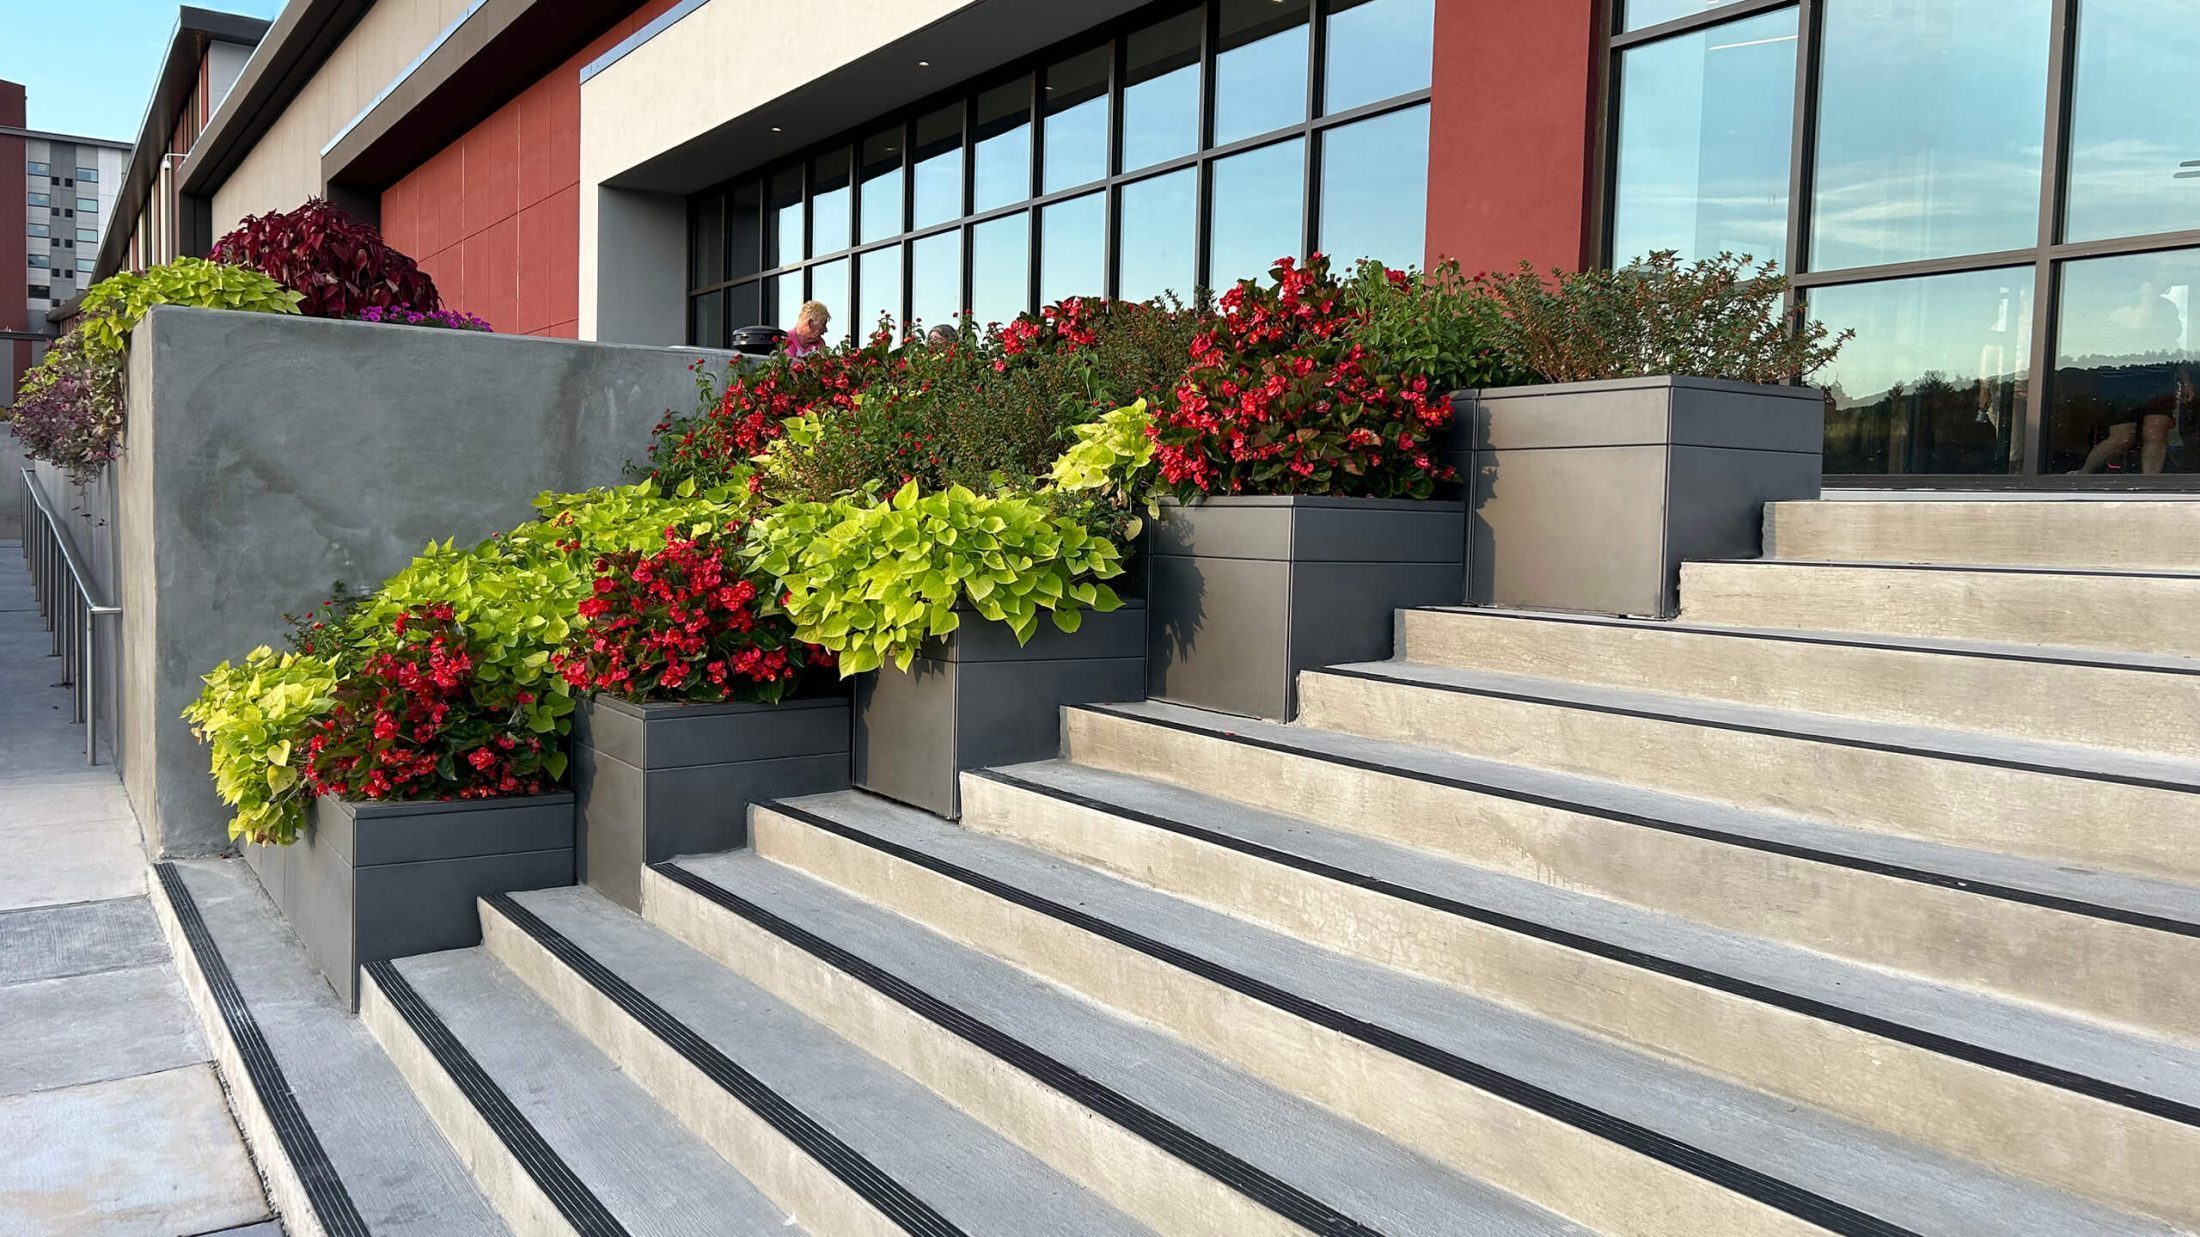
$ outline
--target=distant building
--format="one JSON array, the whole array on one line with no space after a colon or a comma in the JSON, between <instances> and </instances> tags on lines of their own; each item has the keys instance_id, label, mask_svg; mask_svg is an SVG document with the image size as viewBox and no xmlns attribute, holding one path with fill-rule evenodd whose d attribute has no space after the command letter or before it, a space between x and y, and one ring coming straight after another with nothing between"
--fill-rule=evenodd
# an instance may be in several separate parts
<instances>
[{"instance_id":1,"label":"distant building","mask_svg":"<svg viewBox=\"0 0 2200 1237\"><path fill-rule=\"evenodd\" d=\"M0 169L15 169L24 177L22 191L0 200L0 244L22 255L21 259L0 258L0 338L7 340L8 366L7 402L11 402L20 375L35 363L52 331L46 316L53 307L74 298L88 280L114 201L128 146L119 142L28 129L26 95L22 85L0 80Z\"/></svg>"}]
</instances>

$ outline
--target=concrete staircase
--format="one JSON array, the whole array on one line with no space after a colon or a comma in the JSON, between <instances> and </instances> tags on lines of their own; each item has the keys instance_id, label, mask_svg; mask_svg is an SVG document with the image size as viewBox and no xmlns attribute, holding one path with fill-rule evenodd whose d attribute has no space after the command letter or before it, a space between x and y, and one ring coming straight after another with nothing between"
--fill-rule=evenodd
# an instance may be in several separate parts
<instances>
[{"instance_id":1,"label":"concrete staircase","mask_svg":"<svg viewBox=\"0 0 2200 1237\"><path fill-rule=\"evenodd\" d=\"M487 899L481 948L370 967L359 1016L500 1220L520 1233L1116 1234L2162 1234L2200 1229L2200 503L1820 503L1775 506L1766 562L1690 564L1677 623L1456 609L1402 613L1396 659L1306 674L1297 724L1259 723L1155 702L1070 709L1061 759L965 776L961 826L855 792L758 808L748 851L663 863L647 873L640 919L579 888Z\"/></svg>"}]
</instances>

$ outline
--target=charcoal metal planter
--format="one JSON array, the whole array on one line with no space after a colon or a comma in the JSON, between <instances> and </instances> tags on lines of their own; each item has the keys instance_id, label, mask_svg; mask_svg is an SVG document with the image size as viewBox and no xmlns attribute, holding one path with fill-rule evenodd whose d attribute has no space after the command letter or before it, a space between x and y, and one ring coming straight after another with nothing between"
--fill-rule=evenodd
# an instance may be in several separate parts
<instances>
[{"instance_id":1,"label":"charcoal metal planter","mask_svg":"<svg viewBox=\"0 0 2200 1237\"><path fill-rule=\"evenodd\" d=\"M357 969L369 962L476 945L481 941L476 899L491 894L574 884L574 799L569 793L528 797L459 801L350 803L327 797L315 800L307 826L291 846L244 846L243 854L303 945L307 955L349 1006L357 1008Z\"/></svg>"},{"instance_id":2,"label":"charcoal metal planter","mask_svg":"<svg viewBox=\"0 0 2200 1237\"><path fill-rule=\"evenodd\" d=\"M1145 605L1128 599L1120 609L1104 614L1086 610L1077 633L1062 633L1044 615L1030 643L1019 647L1007 626L966 613L959 630L928 642L906 672L889 666L857 680L852 781L857 786L953 820L958 817L960 771L1050 758L1060 753L1060 710L1065 705L1141 700L1145 678Z\"/></svg>"},{"instance_id":3,"label":"charcoal metal planter","mask_svg":"<svg viewBox=\"0 0 2200 1237\"><path fill-rule=\"evenodd\" d=\"M1820 497L1824 396L1815 388L1662 377L1469 391L1453 397L1459 431L1451 457L1470 483L1466 597L1470 604L1667 618L1678 614L1678 572L1682 560L1756 557L1760 552L1764 503Z\"/></svg>"},{"instance_id":4,"label":"charcoal metal planter","mask_svg":"<svg viewBox=\"0 0 2200 1237\"><path fill-rule=\"evenodd\" d=\"M1465 515L1463 502L1302 497L1227 497L1165 506L1162 519L1148 524L1150 630L1147 693L1150 697L1248 716L1287 719L1296 714L1296 674L1303 669L1389 657L1397 608L1460 602Z\"/></svg>"},{"instance_id":5,"label":"charcoal metal planter","mask_svg":"<svg viewBox=\"0 0 2200 1237\"><path fill-rule=\"evenodd\" d=\"M582 880L613 900L639 911L642 868L673 857L732 850L746 843L747 808L750 802L844 789L849 785L850 703L846 696L789 700L778 704L640 704L599 696L582 703L575 715L572 774L577 802Z\"/></svg>"}]
</instances>

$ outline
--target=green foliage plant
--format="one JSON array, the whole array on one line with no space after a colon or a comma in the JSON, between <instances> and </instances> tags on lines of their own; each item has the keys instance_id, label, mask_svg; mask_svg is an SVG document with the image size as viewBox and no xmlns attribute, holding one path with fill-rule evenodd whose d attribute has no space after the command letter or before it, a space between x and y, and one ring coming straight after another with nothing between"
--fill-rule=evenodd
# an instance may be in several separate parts
<instances>
[{"instance_id":1,"label":"green foliage plant","mask_svg":"<svg viewBox=\"0 0 2200 1237\"><path fill-rule=\"evenodd\" d=\"M301 296L256 270L194 258L183 258L141 271L116 274L92 286L82 298L82 320L77 330L84 333L87 353L95 359L121 359L130 333L155 304L296 315Z\"/></svg>"},{"instance_id":2,"label":"green foliage plant","mask_svg":"<svg viewBox=\"0 0 2200 1237\"><path fill-rule=\"evenodd\" d=\"M303 774L304 735L309 725L332 708L338 681L337 665L329 658L299 653L278 653L265 645L251 651L241 663L223 662L204 678L205 688L184 714L196 737L211 746L210 764L218 797L233 809L229 837L261 844L289 844L298 835L310 797Z\"/></svg>"},{"instance_id":3,"label":"green foliage plant","mask_svg":"<svg viewBox=\"0 0 2200 1237\"><path fill-rule=\"evenodd\" d=\"M1071 429L1073 443L1057 459L1049 475L1055 491L1091 502L1094 521L1105 521L1115 535L1126 540L1139 535L1143 519L1158 516L1158 502L1153 493L1155 477L1153 431L1154 420L1146 400L1141 399Z\"/></svg>"},{"instance_id":4,"label":"green foliage plant","mask_svg":"<svg viewBox=\"0 0 2200 1237\"><path fill-rule=\"evenodd\" d=\"M835 653L843 677L891 664L905 670L925 640L957 631L964 605L986 620L1006 623L1021 644L1034 636L1042 610L1064 633L1078 630L1085 608L1107 613L1121 604L1104 581L1122 573L1121 555L1114 543L1035 496L1011 492L985 495L957 485L927 494L910 481L883 502L864 495L781 505L751 525L745 552L755 568L783 582L783 605L795 624L795 638Z\"/></svg>"},{"instance_id":5,"label":"green foliage plant","mask_svg":"<svg viewBox=\"0 0 2200 1237\"><path fill-rule=\"evenodd\" d=\"M1428 271L1390 269L1374 259L1362 259L1344 285L1344 300L1362 316L1353 336L1375 359L1379 369L1426 377L1434 389L1443 392L1506 386L1526 379L1506 358L1503 314L1496 300L1463 273L1456 262L1447 258Z\"/></svg>"}]
</instances>

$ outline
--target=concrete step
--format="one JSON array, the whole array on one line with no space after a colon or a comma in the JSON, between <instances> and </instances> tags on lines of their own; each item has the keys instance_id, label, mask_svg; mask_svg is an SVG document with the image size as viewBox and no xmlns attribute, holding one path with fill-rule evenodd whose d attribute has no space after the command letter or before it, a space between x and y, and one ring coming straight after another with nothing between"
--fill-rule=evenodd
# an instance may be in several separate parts
<instances>
[{"instance_id":1,"label":"concrete step","mask_svg":"<svg viewBox=\"0 0 2200 1237\"><path fill-rule=\"evenodd\" d=\"M1745 1085L1815 1106L1956 1155L2124 1206L2170 1216L2200 1214L2200 1190L2171 1166L2200 1158L2200 1052L2036 1009L1496 873L1158 782L1058 761L966 775L963 824L1110 871L1300 938L1691 1063Z\"/></svg>"},{"instance_id":2,"label":"concrete step","mask_svg":"<svg viewBox=\"0 0 2200 1237\"><path fill-rule=\"evenodd\" d=\"M382 1045L475 1180L517 1233L654 1234L799 1233L788 1215L649 1097L647 1093L483 950L476 948L370 964L362 970L359 1019Z\"/></svg>"},{"instance_id":3,"label":"concrete step","mask_svg":"<svg viewBox=\"0 0 2200 1237\"><path fill-rule=\"evenodd\" d=\"M1945 729L1908 726L1553 679L1392 661L1344 666L1301 675L1301 722L1309 727L1401 740L1486 759L1617 781L1871 830L2161 880L2200 885L2200 846L2194 845L2194 822L2200 819L2200 763ZM2022 811L1981 811L1981 805L2022 805Z\"/></svg>"},{"instance_id":4,"label":"concrete step","mask_svg":"<svg viewBox=\"0 0 2200 1237\"><path fill-rule=\"evenodd\" d=\"M1519 876L1846 958L2112 1021L2152 1035L2200 1035L2200 890L1835 826L1599 780L1465 757L1429 748L1303 727L1236 719L1158 702L1077 708L1065 713L1065 750L1079 764L1153 778Z\"/></svg>"},{"instance_id":5,"label":"concrete step","mask_svg":"<svg viewBox=\"0 0 2200 1237\"><path fill-rule=\"evenodd\" d=\"M1683 563L1681 570L1681 621L1694 623L1878 633L2126 651L2186 658L2200 655L2200 575L2087 569L1778 561L1760 560Z\"/></svg>"},{"instance_id":6,"label":"concrete step","mask_svg":"<svg viewBox=\"0 0 2200 1237\"><path fill-rule=\"evenodd\" d=\"M494 897L483 902L484 947L668 1110L799 1222L814 1232L1022 1237L1128 1237L1149 1232L913 1081L589 889L569 888Z\"/></svg>"},{"instance_id":7,"label":"concrete step","mask_svg":"<svg viewBox=\"0 0 2200 1237\"><path fill-rule=\"evenodd\" d=\"M2104 651L2078 652L2010 644L1899 636L1731 627L1480 609L1448 608L1400 611L1398 656L1403 660L1470 670L1556 678L1583 684L1690 695L1738 704L1839 714L1859 720L1970 731L2036 741L2085 745L2192 760L2200 757L2200 661Z\"/></svg>"},{"instance_id":8,"label":"concrete step","mask_svg":"<svg viewBox=\"0 0 2200 1237\"><path fill-rule=\"evenodd\" d=\"M502 1237L509 1232L384 1053L311 963L242 860L197 859L156 864L150 898L227 1086L231 1105L287 1231L301 1236L375 1234L379 1237Z\"/></svg>"},{"instance_id":9,"label":"concrete step","mask_svg":"<svg viewBox=\"0 0 2200 1237\"><path fill-rule=\"evenodd\" d=\"M1763 549L1767 557L1794 560L2084 567L2200 572L2200 502L2039 498L2022 501L1832 501L1772 503L1766 506Z\"/></svg>"},{"instance_id":10,"label":"concrete step","mask_svg":"<svg viewBox=\"0 0 2200 1237\"><path fill-rule=\"evenodd\" d=\"M990 956L753 852L661 863L644 875L645 910L652 922L892 1066L1161 1232L1189 1234L1415 1234L1579 1237L1588 1231L1423 1157L1134 1020L1116 1015Z\"/></svg>"},{"instance_id":11,"label":"concrete step","mask_svg":"<svg viewBox=\"0 0 2200 1237\"><path fill-rule=\"evenodd\" d=\"M1701 1073L1588 1033L1299 940L996 838L965 830L859 795L843 793L758 809L751 827L759 855L809 873L1169 1033L1417 1150L1604 1232L1638 1234L2089 1232L2162 1232L2168 1229Z\"/></svg>"}]
</instances>

